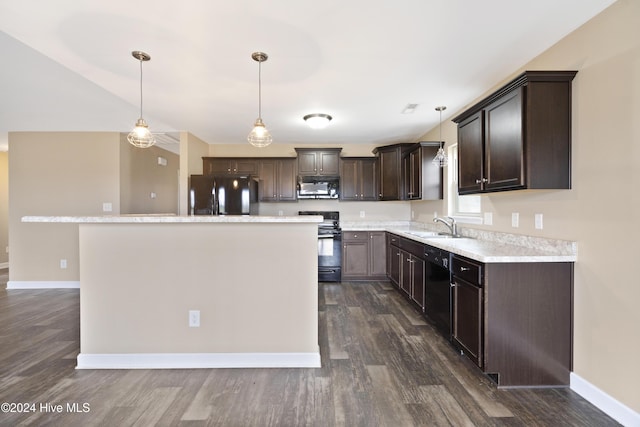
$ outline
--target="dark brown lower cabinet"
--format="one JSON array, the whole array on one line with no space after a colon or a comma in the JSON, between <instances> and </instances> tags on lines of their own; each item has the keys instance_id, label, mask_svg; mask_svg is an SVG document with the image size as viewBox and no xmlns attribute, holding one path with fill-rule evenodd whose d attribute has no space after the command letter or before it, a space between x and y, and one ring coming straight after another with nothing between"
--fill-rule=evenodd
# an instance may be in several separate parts
<instances>
[{"instance_id":1,"label":"dark brown lower cabinet","mask_svg":"<svg viewBox=\"0 0 640 427\"><path fill-rule=\"evenodd\" d=\"M453 317L452 338L470 359L479 366L483 366L482 353L482 317L483 289L476 285L470 283L458 278L454 278L453 283Z\"/></svg>"},{"instance_id":2,"label":"dark brown lower cabinet","mask_svg":"<svg viewBox=\"0 0 640 427\"><path fill-rule=\"evenodd\" d=\"M502 387L568 386L572 363L573 275L573 263L567 262L533 263L480 263L454 254L451 264L453 291L453 326L452 342L456 346Z\"/></svg>"},{"instance_id":3,"label":"dark brown lower cabinet","mask_svg":"<svg viewBox=\"0 0 640 427\"><path fill-rule=\"evenodd\" d=\"M343 242L342 265L342 280L381 280L386 278L386 254L385 231L344 231L342 238Z\"/></svg>"},{"instance_id":4,"label":"dark brown lower cabinet","mask_svg":"<svg viewBox=\"0 0 640 427\"><path fill-rule=\"evenodd\" d=\"M388 246L387 251L388 255L387 260L388 278L423 312L425 307L425 284L424 280L425 268L425 262L423 258L424 252L424 245L420 243L391 234L388 234L387 242Z\"/></svg>"},{"instance_id":5,"label":"dark brown lower cabinet","mask_svg":"<svg viewBox=\"0 0 640 427\"><path fill-rule=\"evenodd\" d=\"M400 280L401 251L399 247L399 243L400 237L389 233L387 235L387 274L390 281L397 287L399 288Z\"/></svg>"}]
</instances>

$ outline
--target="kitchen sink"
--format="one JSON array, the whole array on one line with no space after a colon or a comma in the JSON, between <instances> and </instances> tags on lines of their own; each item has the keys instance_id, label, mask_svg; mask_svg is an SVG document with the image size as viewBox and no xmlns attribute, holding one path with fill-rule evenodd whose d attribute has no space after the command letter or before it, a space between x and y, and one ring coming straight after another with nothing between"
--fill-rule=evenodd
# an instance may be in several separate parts
<instances>
[{"instance_id":1,"label":"kitchen sink","mask_svg":"<svg viewBox=\"0 0 640 427\"><path fill-rule=\"evenodd\" d=\"M430 231L407 231L406 234L407 234L422 238L457 238L461 236L455 236L455 237L450 234L446 233Z\"/></svg>"}]
</instances>

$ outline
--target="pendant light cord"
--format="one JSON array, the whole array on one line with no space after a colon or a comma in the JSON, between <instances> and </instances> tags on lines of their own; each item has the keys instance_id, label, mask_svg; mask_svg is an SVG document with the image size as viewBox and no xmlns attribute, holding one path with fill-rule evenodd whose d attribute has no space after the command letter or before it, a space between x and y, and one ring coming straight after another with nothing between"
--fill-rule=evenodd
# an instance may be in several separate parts
<instances>
[{"instance_id":1,"label":"pendant light cord","mask_svg":"<svg viewBox=\"0 0 640 427\"><path fill-rule=\"evenodd\" d=\"M443 149L442 132L441 126L442 118L441 120L442 113L442 109L440 109L439 114L440 112L439 127L439 137L441 146Z\"/></svg>"},{"instance_id":2,"label":"pendant light cord","mask_svg":"<svg viewBox=\"0 0 640 427\"><path fill-rule=\"evenodd\" d=\"M143 88L142 84L143 80L142 71L143 73L142 64L143 60L139 60L140 64L140 117L142 120L143 102Z\"/></svg>"},{"instance_id":3,"label":"pendant light cord","mask_svg":"<svg viewBox=\"0 0 640 427\"><path fill-rule=\"evenodd\" d=\"M258 118L261 119L261 65L262 61L257 62L259 63L259 113Z\"/></svg>"}]
</instances>

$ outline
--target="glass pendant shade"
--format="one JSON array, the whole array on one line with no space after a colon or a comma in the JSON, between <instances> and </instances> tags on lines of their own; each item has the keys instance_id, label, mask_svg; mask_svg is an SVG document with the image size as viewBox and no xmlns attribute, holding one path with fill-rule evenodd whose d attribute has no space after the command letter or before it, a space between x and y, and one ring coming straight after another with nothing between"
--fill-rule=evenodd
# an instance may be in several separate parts
<instances>
[{"instance_id":1,"label":"glass pendant shade","mask_svg":"<svg viewBox=\"0 0 640 427\"><path fill-rule=\"evenodd\" d=\"M438 149L436 156L433 158L432 162L440 167L444 167L448 165L448 159L442 146Z\"/></svg>"},{"instance_id":2,"label":"glass pendant shade","mask_svg":"<svg viewBox=\"0 0 640 427\"><path fill-rule=\"evenodd\" d=\"M131 144L139 148L147 148L153 146L156 142L155 136L151 132L143 118L139 118L133 130L128 134L127 139Z\"/></svg>"},{"instance_id":3,"label":"glass pendant shade","mask_svg":"<svg viewBox=\"0 0 640 427\"><path fill-rule=\"evenodd\" d=\"M142 115L143 100L142 83L142 62L150 60L150 55L141 51L133 51L132 56L140 61L140 117L137 121L133 130L128 134L127 139L133 146L140 148L147 148L153 146L156 142L155 136L150 131Z\"/></svg>"},{"instance_id":4,"label":"glass pendant shade","mask_svg":"<svg viewBox=\"0 0 640 427\"><path fill-rule=\"evenodd\" d=\"M261 148L268 146L272 141L272 137L259 117L254 124L254 127L248 136L248 142L252 145L256 147Z\"/></svg>"},{"instance_id":5,"label":"glass pendant shade","mask_svg":"<svg viewBox=\"0 0 640 427\"><path fill-rule=\"evenodd\" d=\"M442 113L446 108L446 106L440 106L435 108L436 111L439 111L440 115L439 127L440 143L441 144L437 152L435 157L433 158L432 162L442 168L448 166L448 158L445 152L444 147L444 142L442 139Z\"/></svg>"},{"instance_id":6,"label":"glass pendant shade","mask_svg":"<svg viewBox=\"0 0 640 427\"><path fill-rule=\"evenodd\" d=\"M272 137L262 121L261 114L261 63L268 59L268 55L263 52L255 52L250 56L259 64L259 73L258 80L259 84L258 105L258 117L255 122L252 130L247 137L248 142L255 147L262 148L270 145L272 141Z\"/></svg>"}]
</instances>

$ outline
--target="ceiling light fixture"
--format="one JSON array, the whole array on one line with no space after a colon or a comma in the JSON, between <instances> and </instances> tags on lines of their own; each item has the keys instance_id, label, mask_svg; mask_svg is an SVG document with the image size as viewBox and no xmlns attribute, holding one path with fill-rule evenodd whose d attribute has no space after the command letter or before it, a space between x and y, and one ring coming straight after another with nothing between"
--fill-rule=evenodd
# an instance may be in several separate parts
<instances>
[{"instance_id":1,"label":"ceiling light fixture","mask_svg":"<svg viewBox=\"0 0 640 427\"><path fill-rule=\"evenodd\" d=\"M441 145L432 161L440 167L444 167L448 165L448 159L443 147L444 147L444 142L442 139L442 113L446 108L446 106L439 106L434 109L440 113L439 132L439 140Z\"/></svg>"},{"instance_id":2,"label":"ceiling light fixture","mask_svg":"<svg viewBox=\"0 0 640 427\"><path fill-rule=\"evenodd\" d=\"M260 148L268 146L272 141L272 137L262 121L261 116L261 63L268 59L268 54L261 52L255 52L250 56L259 63L259 111L258 117L254 123L254 127L248 136L248 142L252 145Z\"/></svg>"},{"instance_id":3,"label":"ceiling light fixture","mask_svg":"<svg viewBox=\"0 0 640 427\"><path fill-rule=\"evenodd\" d=\"M135 125L134 129L128 134L127 139L131 144L139 148L147 148L153 146L156 142L155 136L150 131L145 121L142 116L143 97L142 92L142 63L151 59L147 53L140 51L133 51L132 56L140 61L140 116Z\"/></svg>"},{"instance_id":4,"label":"ceiling light fixture","mask_svg":"<svg viewBox=\"0 0 640 427\"><path fill-rule=\"evenodd\" d=\"M330 122L332 120L332 116L327 114L319 113L315 113L313 114L309 114L304 116L303 118L308 125L313 129L322 129L326 127Z\"/></svg>"}]
</instances>

